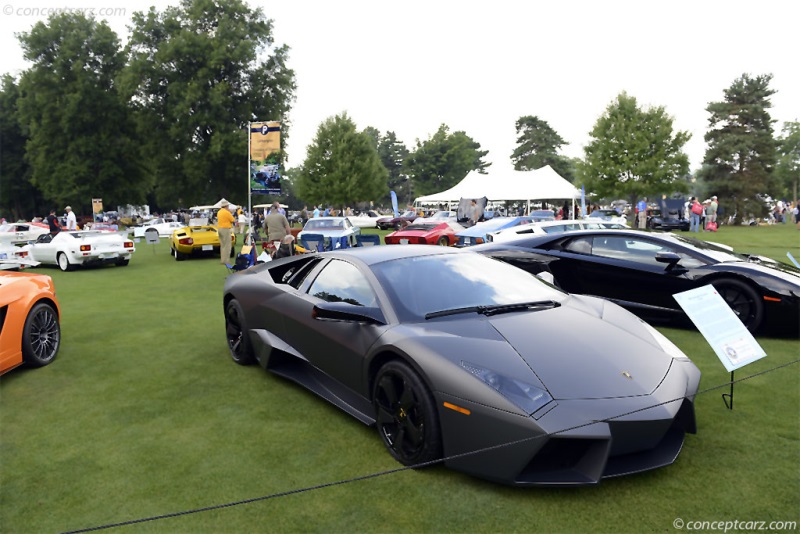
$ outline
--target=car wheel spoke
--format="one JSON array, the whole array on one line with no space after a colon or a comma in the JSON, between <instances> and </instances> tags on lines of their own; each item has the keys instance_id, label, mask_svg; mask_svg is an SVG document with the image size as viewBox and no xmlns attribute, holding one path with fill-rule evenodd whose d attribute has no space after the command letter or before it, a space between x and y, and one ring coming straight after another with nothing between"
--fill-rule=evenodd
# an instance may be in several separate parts
<instances>
[{"instance_id":1,"label":"car wheel spoke","mask_svg":"<svg viewBox=\"0 0 800 534\"><path fill-rule=\"evenodd\" d=\"M398 396L396 387L393 376L385 375L387 376L382 377L379 384L379 390L385 398L385 399L390 410L398 403Z\"/></svg>"},{"instance_id":2,"label":"car wheel spoke","mask_svg":"<svg viewBox=\"0 0 800 534\"><path fill-rule=\"evenodd\" d=\"M31 344L36 355L45 359L49 357L53 352L54 347L57 346L57 339L58 335L54 316L48 309L44 309L36 315L33 323Z\"/></svg>"}]
</instances>

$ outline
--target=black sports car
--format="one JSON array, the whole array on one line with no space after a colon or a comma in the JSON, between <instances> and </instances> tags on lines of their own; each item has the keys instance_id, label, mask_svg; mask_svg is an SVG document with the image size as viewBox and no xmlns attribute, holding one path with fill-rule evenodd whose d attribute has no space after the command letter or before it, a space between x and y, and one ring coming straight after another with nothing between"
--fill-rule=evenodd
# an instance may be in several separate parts
<instances>
[{"instance_id":1,"label":"black sports car","mask_svg":"<svg viewBox=\"0 0 800 534\"><path fill-rule=\"evenodd\" d=\"M672 463L680 452L686 432L695 432L694 404L701 373L679 349L644 321L607 300L567 294L516 268L464 250L408 244L401 247L368 247L292 257L261 264L227 277L223 298L227 338L233 360L240 364L256 362L269 371L297 382L377 430L391 455L405 465L418 466L437 461L479 477L515 485L598 483L601 478L643 471Z\"/></svg>"},{"instance_id":2,"label":"black sports car","mask_svg":"<svg viewBox=\"0 0 800 534\"><path fill-rule=\"evenodd\" d=\"M475 247L474 251L515 265L535 274L550 272L559 287L569 292L605 297L644 317L652 319L678 319L683 322L688 321L673 294L710 284L718 291L752 333L767 329L770 333L800 335L800 269L760 256L738 254L724 247L681 235L630 230L588 230L561 234L535 237Z\"/></svg>"},{"instance_id":3,"label":"black sports car","mask_svg":"<svg viewBox=\"0 0 800 534\"><path fill-rule=\"evenodd\" d=\"M648 210L647 227L651 229L656 229L668 231L674 230L690 231L690 221L681 215L681 210L677 209L673 209L667 210L665 215L661 210L654 209Z\"/></svg>"}]
</instances>

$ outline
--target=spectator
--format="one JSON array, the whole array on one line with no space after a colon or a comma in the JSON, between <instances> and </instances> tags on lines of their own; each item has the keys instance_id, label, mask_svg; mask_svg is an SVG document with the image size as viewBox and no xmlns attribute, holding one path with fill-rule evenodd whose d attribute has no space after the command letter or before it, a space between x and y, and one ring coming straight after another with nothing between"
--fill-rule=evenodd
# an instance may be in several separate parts
<instances>
[{"instance_id":1,"label":"spectator","mask_svg":"<svg viewBox=\"0 0 800 534\"><path fill-rule=\"evenodd\" d=\"M691 216L690 221L690 232L700 232L700 216L703 212L703 206L697 201L696 197L691 197L689 204L689 211Z\"/></svg>"},{"instance_id":2,"label":"spectator","mask_svg":"<svg viewBox=\"0 0 800 534\"><path fill-rule=\"evenodd\" d=\"M237 216L238 232L240 235L245 233L245 229L247 225L247 219L244 210L240 207L237 211Z\"/></svg>"},{"instance_id":3,"label":"spectator","mask_svg":"<svg viewBox=\"0 0 800 534\"><path fill-rule=\"evenodd\" d=\"M477 203L475 199L471 199L471 207L469 219L470 226L474 225L481 221L484 215L483 210Z\"/></svg>"},{"instance_id":4,"label":"spectator","mask_svg":"<svg viewBox=\"0 0 800 534\"><path fill-rule=\"evenodd\" d=\"M638 229L646 229L647 225L647 198L643 197L637 204L637 211Z\"/></svg>"},{"instance_id":5,"label":"spectator","mask_svg":"<svg viewBox=\"0 0 800 534\"><path fill-rule=\"evenodd\" d=\"M270 211L265 220L267 238L269 242L282 242L287 235L291 235L291 230L287 219L284 215L280 213L280 206L279 202L274 202Z\"/></svg>"},{"instance_id":6,"label":"spectator","mask_svg":"<svg viewBox=\"0 0 800 534\"><path fill-rule=\"evenodd\" d=\"M314 206L313 214L313 218L317 218L320 217L320 211L318 206Z\"/></svg>"},{"instance_id":7,"label":"spectator","mask_svg":"<svg viewBox=\"0 0 800 534\"><path fill-rule=\"evenodd\" d=\"M49 214L46 219L48 223L49 227L50 234L53 235L57 234L61 229L60 224L56 215L55 214L55 209L51 209Z\"/></svg>"},{"instance_id":8,"label":"spectator","mask_svg":"<svg viewBox=\"0 0 800 534\"><path fill-rule=\"evenodd\" d=\"M72 231L77 230L77 223L75 214L72 210L71 206L67 206L65 209L67 213L66 220L66 227L68 231Z\"/></svg>"},{"instance_id":9,"label":"spectator","mask_svg":"<svg viewBox=\"0 0 800 534\"><path fill-rule=\"evenodd\" d=\"M231 239L235 220L233 215L229 210L229 203L224 200L217 214L217 221L218 233L220 241L220 260L222 264L227 264L231 254Z\"/></svg>"},{"instance_id":10,"label":"spectator","mask_svg":"<svg viewBox=\"0 0 800 534\"><path fill-rule=\"evenodd\" d=\"M707 215L707 221L717 223L718 205L718 196L712 196Z\"/></svg>"}]
</instances>

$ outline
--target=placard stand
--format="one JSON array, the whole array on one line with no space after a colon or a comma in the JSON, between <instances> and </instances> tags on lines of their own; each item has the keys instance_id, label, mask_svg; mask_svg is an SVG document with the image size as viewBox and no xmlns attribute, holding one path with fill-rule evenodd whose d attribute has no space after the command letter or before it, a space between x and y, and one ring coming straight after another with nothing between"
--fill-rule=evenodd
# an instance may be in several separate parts
<instances>
[{"instance_id":1,"label":"placard stand","mask_svg":"<svg viewBox=\"0 0 800 534\"><path fill-rule=\"evenodd\" d=\"M722 398L726 406L731 410L733 410L734 381L734 372L736 371L731 371L730 380L730 392L726 394L722 394Z\"/></svg>"},{"instance_id":2,"label":"placard stand","mask_svg":"<svg viewBox=\"0 0 800 534\"><path fill-rule=\"evenodd\" d=\"M734 371L757 360L766 357L766 353L746 327L713 285L707 285L672 295L711 346L725 368L730 374L730 392L721 395L727 408L733 411L734 379Z\"/></svg>"}]
</instances>

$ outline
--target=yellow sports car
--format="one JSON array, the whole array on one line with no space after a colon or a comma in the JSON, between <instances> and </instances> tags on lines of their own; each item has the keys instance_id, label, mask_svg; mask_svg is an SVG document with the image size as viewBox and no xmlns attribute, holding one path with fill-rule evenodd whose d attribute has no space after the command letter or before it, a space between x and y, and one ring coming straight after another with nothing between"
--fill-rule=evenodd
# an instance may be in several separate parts
<instances>
[{"instance_id":1,"label":"yellow sports car","mask_svg":"<svg viewBox=\"0 0 800 534\"><path fill-rule=\"evenodd\" d=\"M217 227L213 225L209 225L207 219L192 219L188 226L176 230L172 233L171 240L171 254L175 257L176 261L182 261L188 257L204 255L211 256L218 256L220 253L220 241ZM236 238L234 234L231 235L231 251L230 256L234 257L235 243Z\"/></svg>"}]
</instances>

